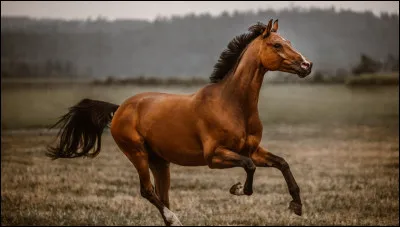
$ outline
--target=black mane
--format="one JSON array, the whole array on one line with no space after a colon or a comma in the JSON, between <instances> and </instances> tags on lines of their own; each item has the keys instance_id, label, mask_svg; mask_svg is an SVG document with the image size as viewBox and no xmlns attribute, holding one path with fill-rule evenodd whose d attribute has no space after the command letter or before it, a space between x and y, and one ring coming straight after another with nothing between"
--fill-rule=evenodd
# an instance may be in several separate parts
<instances>
[{"instance_id":1,"label":"black mane","mask_svg":"<svg viewBox=\"0 0 400 227\"><path fill-rule=\"evenodd\" d=\"M222 80L226 77L236 64L241 54L248 44L264 32L266 25L259 22L249 28L250 33L245 33L235 37L234 39L230 41L226 49L222 52L218 61L214 66L214 70L210 77L211 82L216 83Z\"/></svg>"}]
</instances>

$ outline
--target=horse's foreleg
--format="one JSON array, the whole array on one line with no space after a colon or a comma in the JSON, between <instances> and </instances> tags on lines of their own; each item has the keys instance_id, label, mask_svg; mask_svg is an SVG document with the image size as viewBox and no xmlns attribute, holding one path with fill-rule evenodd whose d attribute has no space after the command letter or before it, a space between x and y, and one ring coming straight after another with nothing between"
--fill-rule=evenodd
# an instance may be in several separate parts
<instances>
[{"instance_id":1,"label":"horse's foreleg","mask_svg":"<svg viewBox=\"0 0 400 227\"><path fill-rule=\"evenodd\" d=\"M246 181L244 187L239 183L232 186L229 193L236 195L251 195L253 192L252 188L253 182L253 178L256 167L251 159L247 157L238 154L232 151L222 148L217 148L214 152L210 153L206 158L209 167L213 169L222 169L236 167L243 167L247 174Z\"/></svg>"},{"instance_id":2,"label":"horse's foreleg","mask_svg":"<svg viewBox=\"0 0 400 227\"><path fill-rule=\"evenodd\" d=\"M289 209L293 211L295 214L300 215L302 214L302 205L300 197L300 190L292 174L288 164L284 159L269 152L265 149L261 147L257 147L259 148L250 156L256 166L263 167L273 167L279 169L282 173L288 186L289 192L293 199L289 205Z\"/></svg>"}]
</instances>

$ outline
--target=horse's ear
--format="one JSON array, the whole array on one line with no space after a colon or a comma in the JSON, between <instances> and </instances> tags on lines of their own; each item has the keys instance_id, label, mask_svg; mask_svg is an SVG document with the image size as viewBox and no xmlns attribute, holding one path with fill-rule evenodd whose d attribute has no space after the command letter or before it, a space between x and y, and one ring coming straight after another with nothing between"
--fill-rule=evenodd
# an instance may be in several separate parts
<instances>
[{"instance_id":1,"label":"horse's ear","mask_svg":"<svg viewBox=\"0 0 400 227\"><path fill-rule=\"evenodd\" d=\"M274 21L276 22L274 22L272 27L271 32L277 32L278 30L278 20L278 19Z\"/></svg>"},{"instance_id":2,"label":"horse's ear","mask_svg":"<svg viewBox=\"0 0 400 227\"><path fill-rule=\"evenodd\" d=\"M273 20L271 19L268 24L266 28L263 33L263 38L265 38L269 36L271 31L272 26L272 22Z\"/></svg>"}]
</instances>

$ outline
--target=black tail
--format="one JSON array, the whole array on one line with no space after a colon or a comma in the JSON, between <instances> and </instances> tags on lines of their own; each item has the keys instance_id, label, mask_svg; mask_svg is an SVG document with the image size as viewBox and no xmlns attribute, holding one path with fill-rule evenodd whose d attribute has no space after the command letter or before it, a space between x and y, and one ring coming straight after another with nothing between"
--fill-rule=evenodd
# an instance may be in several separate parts
<instances>
[{"instance_id":1,"label":"black tail","mask_svg":"<svg viewBox=\"0 0 400 227\"><path fill-rule=\"evenodd\" d=\"M61 118L52 128L58 125L62 124L62 125L57 137L61 135L59 143L56 147L49 147L46 155L54 160L58 158L74 158L83 156L94 157L100 152L101 146L101 136L104 129L112 119L112 114L120 107L117 105L101 101L86 99L84 99L75 105L69 108L69 112L63 116ZM94 152L90 153L88 152L95 146ZM96 140L97 140L97 147L95 147ZM81 148L80 152L77 151Z\"/></svg>"}]
</instances>

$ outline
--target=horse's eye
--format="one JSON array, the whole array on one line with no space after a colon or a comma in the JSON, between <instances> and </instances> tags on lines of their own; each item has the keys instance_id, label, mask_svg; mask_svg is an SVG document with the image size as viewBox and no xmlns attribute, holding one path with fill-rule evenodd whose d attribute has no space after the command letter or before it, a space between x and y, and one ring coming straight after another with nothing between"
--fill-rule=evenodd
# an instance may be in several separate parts
<instances>
[{"instance_id":1,"label":"horse's eye","mask_svg":"<svg viewBox=\"0 0 400 227\"><path fill-rule=\"evenodd\" d=\"M281 44L277 43L273 45L274 48L278 48L282 47Z\"/></svg>"}]
</instances>

